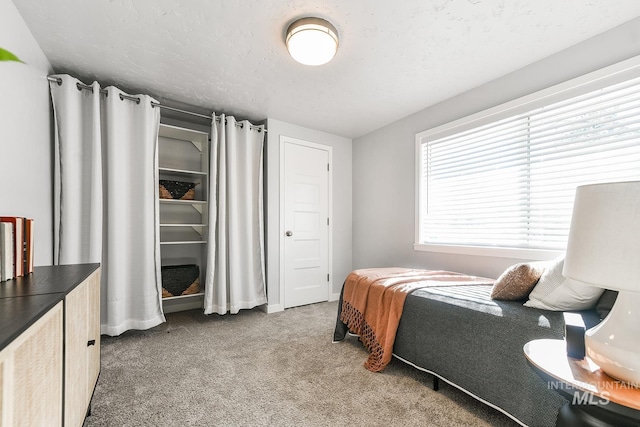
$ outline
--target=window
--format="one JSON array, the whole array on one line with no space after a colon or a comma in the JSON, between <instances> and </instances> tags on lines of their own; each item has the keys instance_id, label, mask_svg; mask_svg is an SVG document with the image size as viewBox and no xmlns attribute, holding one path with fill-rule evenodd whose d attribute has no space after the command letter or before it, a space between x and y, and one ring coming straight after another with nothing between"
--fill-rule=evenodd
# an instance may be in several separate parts
<instances>
[{"instance_id":1,"label":"window","mask_svg":"<svg viewBox=\"0 0 640 427\"><path fill-rule=\"evenodd\" d=\"M416 249L452 247L509 248L530 251L564 251L566 244L576 186L591 183L640 179L640 77L621 79L620 73L615 73L615 79L582 79L564 84L462 120L458 123L417 134L417 194Z\"/></svg>"}]
</instances>

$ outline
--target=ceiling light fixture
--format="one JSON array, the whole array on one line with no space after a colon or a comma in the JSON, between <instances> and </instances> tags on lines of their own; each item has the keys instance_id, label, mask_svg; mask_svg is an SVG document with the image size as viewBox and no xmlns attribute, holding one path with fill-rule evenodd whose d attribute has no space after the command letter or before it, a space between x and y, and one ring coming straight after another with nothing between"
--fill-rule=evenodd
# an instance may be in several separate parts
<instances>
[{"instance_id":1,"label":"ceiling light fixture","mask_svg":"<svg viewBox=\"0 0 640 427\"><path fill-rule=\"evenodd\" d=\"M286 34L286 45L290 54L296 61L306 65L315 66L324 64L330 61L334 56L338 47L338 34L336 28L326 20L319 18L308 17L294 21L288 28Z\"/></svg>"}]
</instances>

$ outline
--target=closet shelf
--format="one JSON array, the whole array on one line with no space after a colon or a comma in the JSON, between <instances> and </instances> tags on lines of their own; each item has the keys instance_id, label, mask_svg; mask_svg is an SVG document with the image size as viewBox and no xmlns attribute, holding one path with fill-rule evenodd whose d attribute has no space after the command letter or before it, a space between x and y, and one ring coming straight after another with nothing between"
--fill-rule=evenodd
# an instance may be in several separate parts
<instances>
[{"instance_id":1,"label":"closet shelf","mask_svg":"<svg viewBox=\"0 0 640 427\"><path fill-rule=\"evenodd\" d=\"M182 223L167 223L163 224L160 224L160 227L205 227L208 225L204 224L200 224Z\"/></svg>"},{"instance_id":2,"label":"closet shelf","mask_svg":"<svg viewBox=\"0 0 640 427\"><path fill-rule=\"evenodd\" d=\"M199 200L192 200L170 199L159 199L160 205L164 206L168 209L171 206L188 206L196 210L201 216L203 213L205 208L207 207L208 203L207 201Z\"/></svg>"},{"instance_id":3,"label":"closet shelf","mask_svg":"<svg viewBox=\"0 0 640 427\"><path fill-rule=\"evenodd\" d=\"M168 241L160 242L161 245L178 245L197 244L205 244L208 242L205 240L201 240L199 241Z\"/></svg>"},{"instance_id":4,"label":"closet shelf","mask_svg":"<svg viewBox=\"0 0 640 427\"><path fill-rule=\"evenodd\" d=\"M204 292L198 292L200 293L196 293L187 295L180 295L176 296L168 297L163 298L164 301L170 300L174 300L190 298L195 297L200 297L204 296Z\"/></svg>"},{"instance_id":5,"label":"closet shelf","mask_svg":"<svg viewBox=\"0 0 640 427\"><path fill-rule=\"evenodd\" d=\"M205 224L201 224L179 223L166 223L164 224L160 224L158 225L162 228L192 228L197 234L202 235L204 231L204 228L208 226Z\"/></svg>"},{"instance_id":6,"label":"closet shelf","mask_svg":"<svg viewBox=\"0 0 640 427\"><path fill-rule=\"evenodd\" d=\"M207 172L194 170L178 169L173 168L159 167L158 169L159 173L167 173L183 175L190 176L207 176L208 174Z\"/></svg>"},{"instance_id":7,"label":"closet shelf","mask_svg":"<svg viewBox=\"0 0 640 427\"><path fill-rule=\"evenodd\" d=\"M208 142L208 133L191 129L169 125L163 123L160 127L160 131L159 136L166 138L173 139L179 142L189 141L202 153Z\"/></svg>"},{"instance_id":8,"label":"closet shelf","mask_svg":"<svg viewBox=\"0 0 640 427\"><path fill-rule=\"evenodd\" d=\"M206 205L208 201L196 200L191 200L171 199L159 199L160 203L162 204L166 203L166 204L187 205Z\"/></svg>"}]
</instances>

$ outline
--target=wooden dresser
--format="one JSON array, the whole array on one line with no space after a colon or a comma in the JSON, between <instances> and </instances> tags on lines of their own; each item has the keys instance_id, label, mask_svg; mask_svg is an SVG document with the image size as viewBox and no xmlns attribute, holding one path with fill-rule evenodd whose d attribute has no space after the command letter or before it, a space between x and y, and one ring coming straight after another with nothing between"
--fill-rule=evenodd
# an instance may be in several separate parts
<instances>
[{"instance_id":1,"label":"wooden dresser","mask_svg":"<svg viewBox=\"0 0 640 427\"><path fill-rule=\"evenodd\" d=\"M100 264L81 264L75 265L36 267L32 275L0 283L0 427L24 426L82 426L88 410L100 369Z\"/></svg>"}]
</instances>

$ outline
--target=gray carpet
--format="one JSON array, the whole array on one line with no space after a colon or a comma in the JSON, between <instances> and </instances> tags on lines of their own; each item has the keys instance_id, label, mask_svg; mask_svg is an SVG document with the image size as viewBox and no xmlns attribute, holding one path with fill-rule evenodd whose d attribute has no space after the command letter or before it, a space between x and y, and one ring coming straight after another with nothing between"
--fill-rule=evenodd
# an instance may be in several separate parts
<instances>
[{"instance_id":1,"label":"gray carpet","mask_svg":"<svg viewBox=\"0 0 640 427\"><path fill-rule=\"evenodd\" d=\"M198 311L167 314L167 323L147 331L130 331L116 338L103 337L101 372L92 403L92 415L85 421L85 426L420 426L516 426L515 422L443 382L439 392L431 391L432 377L395 359L382 373L371 373L362 366L366 358L366 351L354 336L335 344L331 342L338 302L331 302L299 307L268 315L259 310L243 311L239 315L205 316Z\"/></svg>"}]
</instances>

